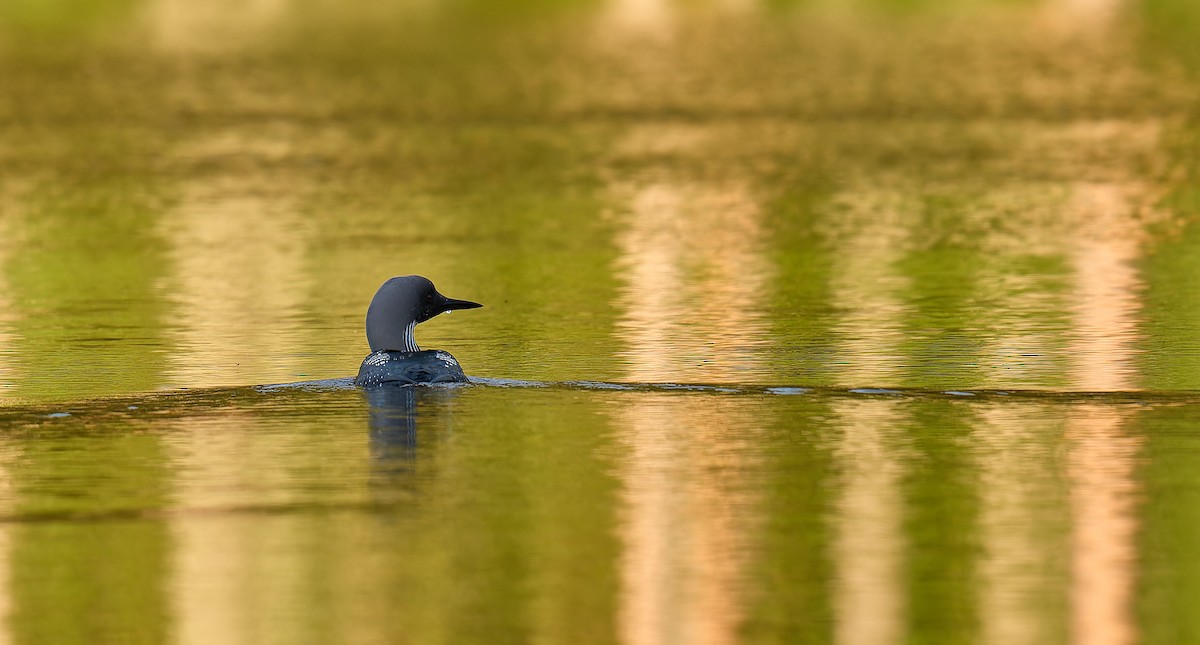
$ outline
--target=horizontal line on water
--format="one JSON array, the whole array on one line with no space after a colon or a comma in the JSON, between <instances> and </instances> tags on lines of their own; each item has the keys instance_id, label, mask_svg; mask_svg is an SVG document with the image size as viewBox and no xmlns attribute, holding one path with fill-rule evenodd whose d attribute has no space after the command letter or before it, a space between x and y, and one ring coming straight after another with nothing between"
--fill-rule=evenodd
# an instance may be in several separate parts
<instances>
[{"instance_id":1,"label":"horizontal line on water","mask_svg":"<svg viewBox=\"0 0 1200 645\"><path fill-rule=\"evenodd\" d=\"M1104 391L1043 390L1029 389L969 389L864 387L773 385L749 385L605 382L587 381L541 382L483 378L470 378L473 384L497 387L530 388L556 388L586 390L608 390L646 392L698 392L722 394L796 396L804 395L850 397L933 398L961 400L1031 399L1058 402L1156 403L1200 403L1200 391L1154 391L1150 390Z\"/></svg>"},{"instance_id":2,"label":"horizontal line on water","mask_svg":"<svg viewBox=\"0 0 1200 645\"><path fill-rule=\"evenodd\" d=\"M60 522L83 523L95 523L129 521L156 521L171 518L191 518L239 515L282 515L315 512L379 512L404 506L405 502L360 502L349 501L340 503L315 503L264 505L234 505L222 507L170 507L81 511L37 511L8 515L0 515L0 524L27 524Z\"/></svg>"},{"instance_id":3,"label":"horizontal line on water","mask_svg":"<svg viewBox=\"0 0 1200 645\"><path fill-rule=\"evenodd\" d=\"M804 396L849 398L936 399L970 401L1026 400L1061 403L1153 404L1172 404L1179 405L1200 403L1200 391L1158 391L1152 390L1086 391L1026 389L1001 389L815 386L789 385L745 385L690 383L638 383L578 380L553 382L477 377L470 377L470 384L423 384L415 387L448 388L479 387L519 389L553 389L602 392L626 392L689 393L752 396ZM349 377L265 385L186 389L58 402L18 401L8 405L0 404L0 417L30 417L58 420L95 412L109 413L134 412L159 403L185 404L189 401L202 402L211 407L237 406L241 397L300 391L325 392L354 390L353 379ZM257 398L248 404L262 402Z\"/></svg>"}]
</instances>

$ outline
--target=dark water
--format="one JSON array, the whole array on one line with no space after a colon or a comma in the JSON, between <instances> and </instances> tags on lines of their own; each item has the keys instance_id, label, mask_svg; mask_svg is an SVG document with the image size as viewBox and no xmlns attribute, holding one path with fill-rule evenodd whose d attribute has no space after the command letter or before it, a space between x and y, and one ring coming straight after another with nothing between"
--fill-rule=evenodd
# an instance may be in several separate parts
<instances>
[{"instance_id":1,"label":"dark water","mask_svg":"<svg viewBox=\"0 0 1200 645\"><path fill-rule=\"evenodd\" d=\"M1184 0L527 1L507 3L112 0L7 0L0 5L0 643L734 643L1183 643L1200 639L1200 349L1200 180L1197 173L1200 11ZM421 325L418 342L455 353L473 385L360 392L347 381L367 351L362 325L367 302L383 279L408 272L430 276L445 294L486 304Z\"/></svg>"}]
</instances>

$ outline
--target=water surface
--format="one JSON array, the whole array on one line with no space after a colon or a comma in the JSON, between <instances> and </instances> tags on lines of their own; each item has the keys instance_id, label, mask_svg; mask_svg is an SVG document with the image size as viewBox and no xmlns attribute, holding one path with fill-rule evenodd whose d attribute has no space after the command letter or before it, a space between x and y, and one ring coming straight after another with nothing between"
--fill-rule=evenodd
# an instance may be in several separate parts
<instances>
[{"instance_id":1,"label":"water surface","mask_svg":"<svg viewBox=\"0 0 1200 645\"><path fill-rule=\"evenodd\" d=\"M1197 639L1196 474L1200 372L1196 142L1198 12L1182 0L671 2L537 0L497 9L483 3L12 1L0 8L0 586L0 642L613 642L642 643L817 642L1174 643ZM471 386L359 392L346 382L367 350L361 324L369 296L390 275L427 274L444 293L487 305L421 325L419 343L453 352L476 381Z\"/></svg>"}]
</instances>

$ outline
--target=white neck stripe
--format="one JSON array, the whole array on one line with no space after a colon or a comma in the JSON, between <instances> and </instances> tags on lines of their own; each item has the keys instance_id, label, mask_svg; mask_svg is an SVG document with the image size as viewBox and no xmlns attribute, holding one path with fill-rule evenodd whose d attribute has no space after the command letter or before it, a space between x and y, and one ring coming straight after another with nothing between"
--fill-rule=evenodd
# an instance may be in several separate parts
<instances>
[{"instance_id":1,"label":"white neck stripe","mask_svg":"<svg viewBox=\"0 0 1200 645\"><path fill-rule=\"evenodd\" d=\"M420 350L415 340L414 334L416 322L412 321L406 326L404 338L405 351L412 352L416 352Z\"/></svg>"}]
</instances>

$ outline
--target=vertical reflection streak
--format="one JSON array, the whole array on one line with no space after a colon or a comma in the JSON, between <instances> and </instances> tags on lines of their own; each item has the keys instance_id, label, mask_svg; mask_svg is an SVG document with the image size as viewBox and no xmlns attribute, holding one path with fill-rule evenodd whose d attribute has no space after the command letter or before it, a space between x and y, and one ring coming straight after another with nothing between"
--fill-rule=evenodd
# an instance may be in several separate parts
<instances>
[{"instance_id":1,"label":"vertical reflection streak","mask_svg":"<svg viewBox=\"0 0 1200 645\"><path fill-rule=\"evenodd\" d=\"M173 533L176 546L174 568L176 581L172 596L174 607L176 641L182 645L213 643L226 643L230 645L253 642L256 629L252 616L262 609L263 598L244 589L247 581L258 577L252 552L246 548L246 532L227 519L192 518L173 522Z\"/></svg>"},{"instance_id":2,"label":"vertical reflection streak","mask_svg":"<svg viewBox=\"0 0 1200 645\"><path fill-rule=\"evenodd\" d=\"M1130 412L1122 409L1089 405L1078 408L1069 416L1066 434L1069 441L1068 474L1072 515L1072 640L1077 643L1116 645L1133 642L1137 638L1133 613L1137 535L1135 461L1141 442L1123 429ZM1090 215L1091 228L1082 235L1072 258L1076 277L1074 316L1076 335L1072 344L1073 370L1075 386L1088 391L1130 390L1136 386L1134 363L1136 358L1140 280L1133 265L1139 254L1137 231L1127 215L1131 207L1113 185L1087 184L1076 187L1077 208Z\"/></svg>"},{"instance_id":3,"label":"vertical reflection streak","mask_svg":"<svg viewBox=\"0 0 1200 645\"><path fill-rule=\"evenodd\" d=\"M754 465L748 445L742 446L738 435L756 427L756 410L745 402L706 397L640 396L617 411L622 442L629 446L629 458L620 476L624 491L619 632L624 643L734 643L745 611L741 581L750 551L747 544L756 524L757 495L741 482ZM660 182L633 189L625 229L618 234L619 268L625 285L618 303L628 378L638 381L744 382L761 364L759 353L767 345L760 307L765 302L768 267L762 252L760 214L746 187L738 184L681 184ZM633 138L626 148L664 144L660 138L642 141Z\"/></svg>"},{"instance_id":4,"label":"vertical reflection streak","mask_svg":"<svg viewBox=\"0 0 1200 645\"><path fill-rule=\"evenodd\" d=\"M758 207L744 186L734 185L714 187L660 183L641 188L633 196L627 228L618 235L619 267L626 285L619 303L628 377L636 381L744 382L762 367L760 354L768 344L761 308L766 299L769 268L763 256Z\"/></svg>"},{"instance_id":5,"label":"vertical reflection streak","mask_svg":"<svg viewBox=\"0 0 1200 645\"><path fill-rule=\"evenodd\" d=\"M0 403L7 399L6 393L11 390L12 379L16 378L16 370L9 361L13 355L9 349L17 342L8 328L8 316L12 311L6 274L7 264L14 233L10 218L0 217ZM0 527L0 645L6 645L13 642L12 616L13 606L12 567L12 523ZM0 513L12 517L14 493L11 471L7 466L20 456L17 442L5 441L0 444ZM0 215L6 211L7 204L0 202ZM0 190L0 200L8 199L8 195Z\"/></svg>"},{"instance_id":6,"label":"vertical reflection streak","mask_svg":"<svg viewBox=\"0 0 1200 645\"><path fill-rule=\"evenodd\" d=\"M0 217L0 401L4 401L10 397L16 375L16 367L11 362L16 354L12 349L16 343L16 338L9 328L9 317L14 310L9 301L10 289L6 279L6 272L10 245L14 234L13 227L8 219ZM0 215L5 211L5 204L0 203ZM0 192L0 200L7 197Z\"/></svg>"},{"instance_id":7,"label":"vertical reflection streak","mask_svg":"<svg viewBox=\"0 0 1200 645\"><path fill-rule=\"evenodd\" d=\"M671 466L683 461L677 454L680 447L663 434L658 424L669 421L669 410L659 405L641 405L638 411L638 432L630 434L631 450L625 475L625 511L623 538L625 545L622 567L622 600L620 604L620 632L623 642L632 645L688 641L673 630L687 628L677 606L677 596L681 595L679 578L683 565L677 561L681 539L673 513L681 510L679 485L675 483Z\"/></svg>"},{"instance_id":8,"label":"vertical reflection streak","mask_svg":"<svg viewBox=\"0 0 1200 645\"><path fill-rule=\"evenodd\" d=\"M904 633L905 597L903 564L904 552L904 502L901 487L904 472L891 435L902 419L894 401L837 401L834 406L838 426L843 428L842 438L835 452L842 473L835 525L834 559L837 572L834 594L835 641L844 644L902 642Z\"/></svg>"},{"instance_id":9,"label":"vertical reflection streak","mask_svg":"<svg viewBox=\"0 0 1200 645\"><path fill-rule=\"evenodd\" d=\"M171 241L176 269L168 287L176 304L174 365L169 377L172 384L193 387L294 380L300 364L293 340L286 332L297 325L289 320L302 303L303 247L299 222L283 207L256 196L240 196L253 190L234 181L194 187L179 211L170 214L165 237Z\"/></svg>"},{"instance_id":10,"label":"vertical reflection streak","mask_svg":"<svg viewBox=\"0 0 1200 645\"><path fill-rule=\"evenodd\" d=\"M254 516L181 514L170 522L174 536L175 578L173 599L178 639L183 644L258 642L266 632L266 618L292 605L289 597L297 582L292 577L302 566L286 566L269 574L263 570L265 562L279 560L279 550L272 545L283 537L278 525L294 518L283 517L270 522ZM181 474L176 483L176 506L189 509L217 509L242 503L247 490L260 490L259 504L282 501L278 491L285 488L283 470L294 456L263 444L265 433L254 431L255 420L232 415L212 425L195 420L179 424L171 444L171 462ZM230 460L229 455L241 455L244 459Z\"/></svg>"},{"instance_id":11,"label":"vertical reflection streak","mask_svg":"<svg viewBox=\"0 0 1200 645\"><path fill-rule=\"evenodd\" d=\"M619 474L623 482L621 585L619 632L622 642L633 645L647 645L672 642L706 644L736 643L745 608L743 576L749 565L750 537L756 532L758 495L745 479L745 472L753 471L758 462L751 457L753 441L739 439L738 434L755 427L755 408L716 399L651 395L621 408L617 414L629 454Z\"/></svg>"},{"instance_id":12,"label":"vertical reflection streak","mask_svg":"<svg viewBox=\"0 0 1200 645\"><path fill-rule=\"evenodd\" d=\"M1062 635L1055 618L1058 614L1046 608L1063 593L1056 567L1068 545L1053 539L1062 530L1052 522L1059 515L1057 479L1046 473L1054 468L1052 447L1045 444L1059 436L1062 421L1042 407L1007 403L980 410L978 440L980 478L980 541L984 550L980 566L982 642L997 645L1033 645L1062 641Z\"/></svg>"},{"instance_id":13,"label":"vertical reflection streak","mask_svg":"<svg viewBox=\"0 0 1200 645\"><path fill-rule=\"evenodd\" d=\"M7 645L15 640L12 620L15 594L13 571L13 545L14 541L13 524L7 523L0 527L0 645ZM5 441L0 444L0 514L12 517L15 513L16 486L10 466L21 459L22 453L19 442Z\"/></svg>"},{"instance_id":14,"label":"vertical reflection streak","mask_svg":"<svg viewBox=\"0 0 1200 645\"><path fill-rule=\"evenodd\" d=\"M831 277L834 306L845 313L838 319L836 332L840 340L839 354L845 357L846 365L841 381L851 386L884 386L899 375L896 355L903 341L901 318L906 308L897 294L907 285L907 279L896 271L895 265L904 252L909 228L900 221L899 211L890 204L867 203L857 207L863 210L855 216L849 214L846 228L840 233L838 247L833 255L837 263Z\"/></svg>"},{"instance_id":15,"label":"vertical reflection streak","mask_svg":"<svg viewBox=\"0 0 1200 645\"><path fill-rule=\"evenodd\" d=\"M1133 606L1136 576L1138 522L1136 514L1138 485L1134 479L1135 462L1142 440L1126 433L1123 428L1129 416L1128 410L1088 405L1075 409L1068 421L1068 438L1072 443L1068 460L1072 515L1072 603L1071 618L1072 642L1090 645L1121 645L1137 641Z\"/></svg>"},{"instance_id":16,"label":"vertical reflection streak","mask_svg":"<svg viewBox=\"0 0 1200 645\"><path fill-rule=\"evenodd\" d=\"M1143 287L1133 265L1140 255L1138 232L1127 216L1130 208L1115 186L1089 183L1076 187L1075 208L1091 216L1092 230L1084 232L1074 249L1072 261L1076 283L1072 293L1076 301L1073 309L1076 334L1072 348L1074 381L1077 387L1086 391L1122 391L1136 388L1135 360L1137 353L1139 295Z\"/></svg>"}]
</instances>

